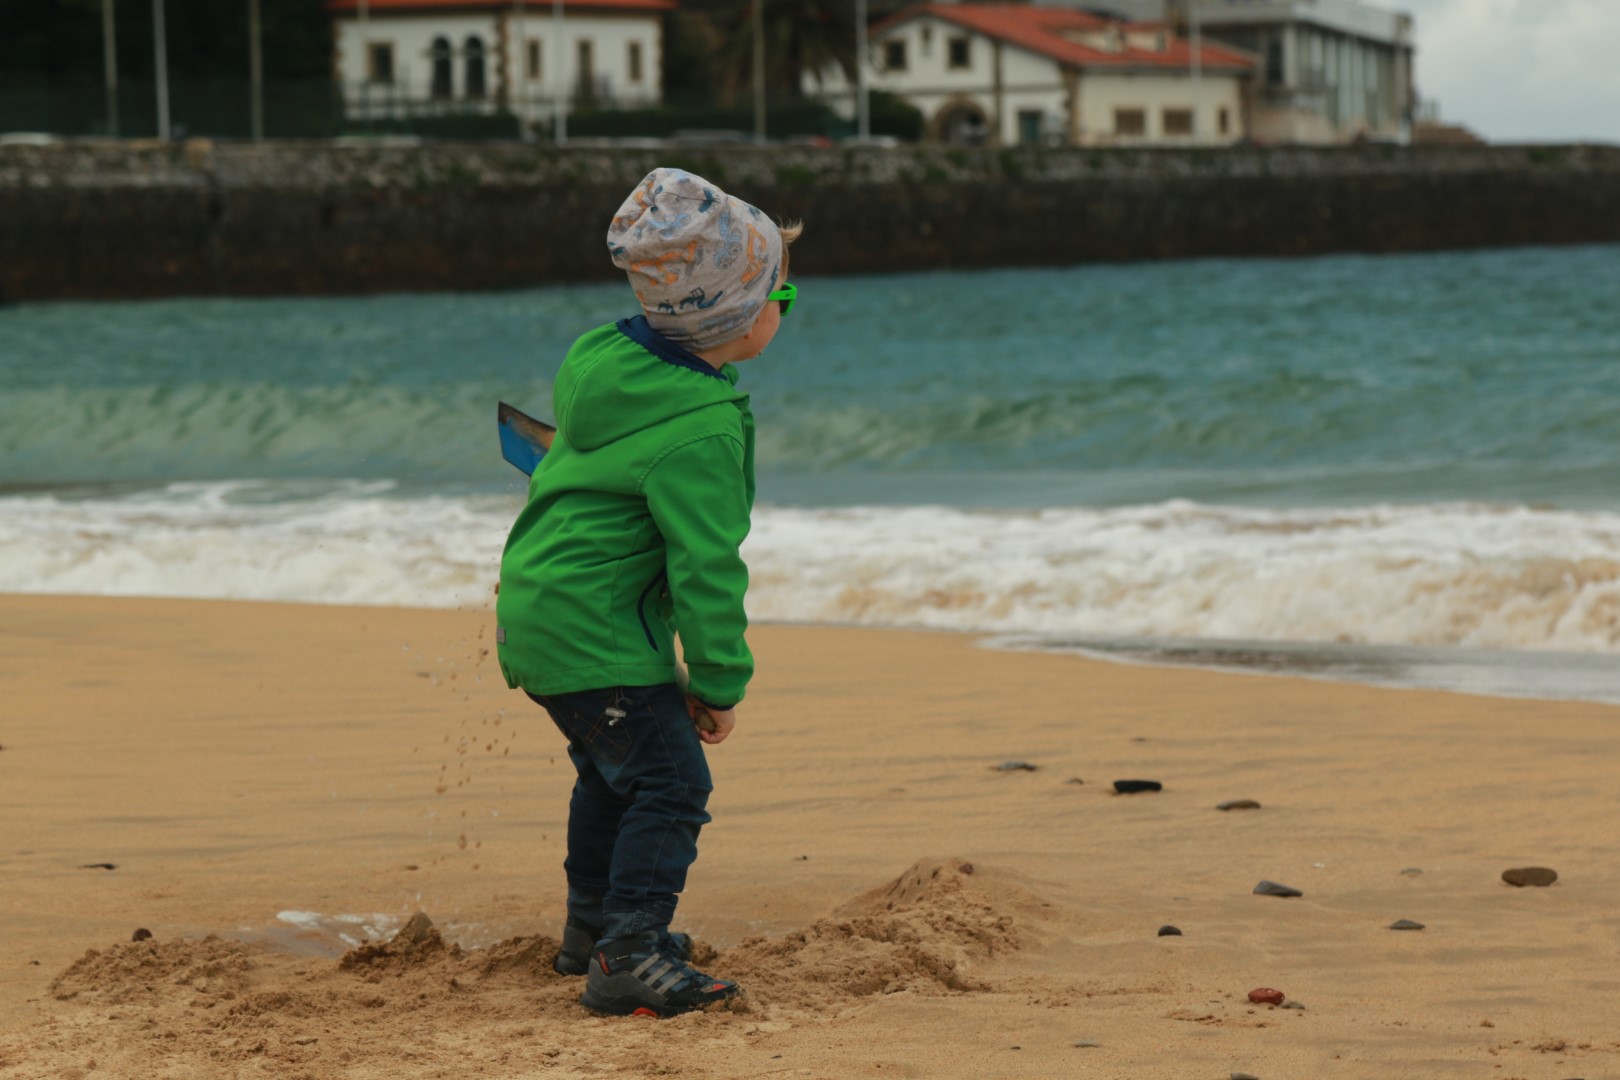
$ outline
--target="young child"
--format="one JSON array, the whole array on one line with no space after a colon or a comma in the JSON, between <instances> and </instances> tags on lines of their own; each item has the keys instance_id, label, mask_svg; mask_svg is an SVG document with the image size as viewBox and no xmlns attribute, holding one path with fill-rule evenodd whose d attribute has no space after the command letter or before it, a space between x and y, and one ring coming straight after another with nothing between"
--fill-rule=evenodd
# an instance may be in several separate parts
<instances>
[{"instance_id":1,"label":"young child","mask_svg":"<svg viewBox=\"0 0 1620 1080\"><path fill-rule=\"evenodd\" d=\"M703 748L729 736L754 665L744 638L747 571L739 553L754 501L754 422L733 365L756 356L769 344L797 294L785 281L788 244L799 235L695 174L660 167L644 178L614 216L606 239L613 263L626 271L644 314L589 331L572 345L553 386L556 440L531 479L528 499L505 544L497 609L499 661L505 678L544 707L566 737L576 771L566 839L567 914L557 971L588 976L581 1003L603 1013L674 1015L732 997L740 988L691 968L689 939L668 929L692 862L712 785ZM673 653L678 629L685 665Z\"/></svg>"}]
</instances>

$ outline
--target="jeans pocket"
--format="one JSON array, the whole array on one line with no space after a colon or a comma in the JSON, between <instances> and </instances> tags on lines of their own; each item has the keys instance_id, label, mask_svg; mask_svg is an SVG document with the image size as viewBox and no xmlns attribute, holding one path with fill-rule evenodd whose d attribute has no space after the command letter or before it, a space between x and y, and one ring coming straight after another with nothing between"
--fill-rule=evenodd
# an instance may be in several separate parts
<instances>
[{"instance_id":1,"label":"jeans pocket","mask_svg":"<svg viewBox=\"0 0 1620 1080\"><path fill-rule=\"evenodd\" d=\"M611 766L622 764L632 747L632 739L626 721L630 704L621 692L615 691L607 694L593 694L584 700L559 705L554 698L550 710L556 723L570 739L580 745L592 759Z\"/></svg>"}]
</instances>

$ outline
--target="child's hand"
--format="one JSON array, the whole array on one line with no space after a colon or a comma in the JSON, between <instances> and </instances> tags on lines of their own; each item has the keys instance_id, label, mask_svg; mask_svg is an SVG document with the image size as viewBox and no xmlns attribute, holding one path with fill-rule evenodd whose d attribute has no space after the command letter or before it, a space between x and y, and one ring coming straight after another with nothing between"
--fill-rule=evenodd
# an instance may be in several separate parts
<instances>
[{"instance_id":1,"label":"child's hand","mask_svg":"<svg viewBox=\"0 0 1620 1080\"><path fill-rule=\"evenodd\" d=\"M688 713L695 725L700 740L707 744L713 745L722 742L730 733L735 726L736 716L735 709L711 709L691 695L686 695L686 702Z\"/></svg>"}]
</instances>

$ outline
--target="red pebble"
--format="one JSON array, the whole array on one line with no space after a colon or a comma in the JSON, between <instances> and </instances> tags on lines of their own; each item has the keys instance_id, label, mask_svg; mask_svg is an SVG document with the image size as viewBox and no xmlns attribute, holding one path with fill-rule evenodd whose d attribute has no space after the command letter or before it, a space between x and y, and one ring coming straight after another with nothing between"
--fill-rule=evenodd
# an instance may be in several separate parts
<instances>
[{"instance_id":1,"label":"red pebble","mask_svg":"<svg viewBox=\"0 0 1620 1080\"><path fill-rule=\"evenodd\" d=\"M1250 1002L1260 1004L1268 1004L1276 1006L1282 1005L1286 999L1286 995L1282 991L1271 988L1262 987L1251 990L1247 995Z\"/></svg>"}]
</instances>

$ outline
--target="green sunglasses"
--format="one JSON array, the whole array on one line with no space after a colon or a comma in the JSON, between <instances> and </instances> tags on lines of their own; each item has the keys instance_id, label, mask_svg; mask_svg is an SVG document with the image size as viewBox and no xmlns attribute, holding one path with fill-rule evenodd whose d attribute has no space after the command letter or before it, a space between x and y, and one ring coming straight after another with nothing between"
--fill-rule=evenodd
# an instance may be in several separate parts
<instances>
[{"instance_id":1,"label":"green sunglasses","mask_svg":"<svg viewBox=\"0 0 1620 1080\"><path fill-rule=\"evenodd\" d=\"M778 301L780 305L780 315L785 317L791 312L797 300L798 290L796 283L785 283L782 288L767 293L766 299Z\"/></svg>"}]
</instances>

